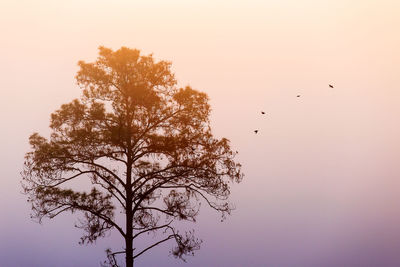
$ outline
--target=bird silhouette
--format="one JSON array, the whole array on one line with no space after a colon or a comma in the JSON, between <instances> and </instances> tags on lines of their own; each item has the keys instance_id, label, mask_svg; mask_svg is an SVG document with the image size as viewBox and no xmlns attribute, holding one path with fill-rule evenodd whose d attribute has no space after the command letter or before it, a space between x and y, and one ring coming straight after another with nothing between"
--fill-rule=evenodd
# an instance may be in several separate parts
<instances>
[{"instance_id":1,"label":"bird silhouette","mask_svg":"<svg viewBox=\"0 0 400 267\"><path fill-rule=\"evenodd\" d=\"M254 130L255 134L259 133L258 132L258 130Z\"/></svg>"},{"instance_id":2,"label":"bird silhouette","mask_svg":"<svg viewBox=\"0 0 400 267\"><path fill-rule=\"evenodd\" d=\"M265 114L265 112L263 111L261 111L261 114Z\"/></svg>"},{"instance_id":3,"label":"bird silhouette","mask_svg":"<svg viewBox=\"0 0 400 267\"><path fill-rule=\"evenodd\" d=\"M297 97L300 97L300 95L297 95Z\"/></svg>"},{"instance_id":4,"label":"bird silhouette","mask_svg":"<svg viewBox=\"0 0 400 267\"><path fill-rule=\"evenodd\" d=\"M329 85L330 88L334 88L334 86L330 84Z\"/></svg>"}]
</instances>

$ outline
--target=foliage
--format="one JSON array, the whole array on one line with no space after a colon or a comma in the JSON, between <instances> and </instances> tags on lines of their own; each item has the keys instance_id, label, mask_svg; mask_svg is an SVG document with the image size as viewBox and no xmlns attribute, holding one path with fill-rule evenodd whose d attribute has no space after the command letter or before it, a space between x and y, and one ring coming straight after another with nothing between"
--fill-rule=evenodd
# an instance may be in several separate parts
<instances>
[{"instance_id":1,"label":"foliage","mask_svg":"<svg viewBox=\"0 0 400 267\"><path fill-rule=\"evenodd\" d=\"M84 213L77 226L85 231L80 243L91 243L111 229L115 229L124 237L127 266L132 266L134 259L156 245L171 239L176 241L176 248L172 249L172 254L179 258L193 253L201 243L191 232L183 235L176 230L175 220L195 221L202 201L225 216L233 209L228 200L230 182L240 182L243 175L226 138L217 139L212 134L209 121L210 109L207 95L190 87L178 88L169 62L163 61L155 62L152 55L142 56L139 51L123 47L116 51L100 46L98 59L93 63L78 62L80 69L75 78L83 90L82 97L62 106L51 115L51 137L47 139L34 132L29 139L32 150L26 154L23 175L23 187L32 205L33 217L41 220L45 217L52 218L65 211ZM132 242L143 234L157 231L164 235L163 239L133 255ZM91 191L73 190L72 184L77 185L88 178L92 185ZM119 225L115 219L115 210L122 210L125 215L126 225ZM115 256L108 250L109 259Z\"/></svg>"}]
</instances>

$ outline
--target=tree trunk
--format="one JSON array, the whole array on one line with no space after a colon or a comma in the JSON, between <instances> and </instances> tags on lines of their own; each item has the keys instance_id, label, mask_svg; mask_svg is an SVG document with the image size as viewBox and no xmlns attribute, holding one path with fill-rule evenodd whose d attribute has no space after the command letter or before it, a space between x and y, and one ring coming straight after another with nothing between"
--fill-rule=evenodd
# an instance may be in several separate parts
<instances>
[{"instance_id":1,"label":"tree trunk","mask_svg":"<svg viewBox=\"0 0 400 267\"><path fill-rule=\"evenodd\" d=\"M132 226L133 222L132 197L132 189L131 185L132 177L132 172L131 161L129 157L128 159L127 173L126 186L126 234L125 238L126 248L126 267L133 267L133 230Z\"/></svg>"},{"instance_id":2,"label":"tree trunk","mask_svg":"<svg viewBox=\"0 0 400 267\"><path fill-rule=\"evenodd\" d=\"M133 249L132 244L133 246L132 237L132 231L130 231L130 236L128 236L128 230L127 232L127 236L125 237L126 247L126 267L133 267ZM128 220L128 215L127 218Z\"/></svg>"},{"instance_id":3,"label":"tree trunk","mask_svg":"<svg viewBox=\"0 0 400 267\"><path fill-rule=\"evenodd\" d=\"M132 203L131 201L127 201L126 206L126 234L125 238L126 252L126 267L133 267L133 239L132 222L133 218L132 209ZM131 194L127 194L128 197ZM126 190L129 191L131 190Z\"/></svg>"}]
</instances>

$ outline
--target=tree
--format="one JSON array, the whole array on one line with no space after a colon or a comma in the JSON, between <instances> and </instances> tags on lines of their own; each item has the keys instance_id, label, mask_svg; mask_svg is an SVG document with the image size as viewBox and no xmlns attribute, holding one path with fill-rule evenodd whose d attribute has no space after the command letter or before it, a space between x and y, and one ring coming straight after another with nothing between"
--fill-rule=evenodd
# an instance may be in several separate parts
<instances>
[{"instance_id":1,"label":"tree","mask_svg":"<svg viewBox=\"0 0 400 267\"><path fill-rule=\"evenodd\" d=\"M125 248L118 252L106 251L111 265L116 266L115 255L126 254L126 266L133 266L134 259L155 246L172 239L177 244L170 253L181 259L199 249L201 241L194 236L192 231L182 234L178 231L176 220L195 221L202 202L222 214L223 218L232 211L232 206L228 201L230 182L240 182L243 176L239 163L233 161L236 154L232 151L228 140L215 138L212 134L209 120L210 108L207 95L188 87L178 88L169 62L163 61L156 62L152 55L142 56L139 51L123 47L115 51L100 46L99 56L94 63L78 62L80 69L76 76L77 83L83 90L82 97L64 105L51 115L51 134L48 140L37 133L32 134L29 139L32 150L26 154L22 175L24 191L32 205L32 216L41 222L44 217L52 218L63 212L80 212L84 214L76 226L85 230L80 243L92 243L111 229L115 229L125 240ZM133 248L133 241L149 232L158 232L161 238L153 244L140 250ZM91 188L86 191L79 187L82 180L90 180ZM125 223L118 223L115 214L117 210L122 211Z\"/></svg>"}]
</instances>

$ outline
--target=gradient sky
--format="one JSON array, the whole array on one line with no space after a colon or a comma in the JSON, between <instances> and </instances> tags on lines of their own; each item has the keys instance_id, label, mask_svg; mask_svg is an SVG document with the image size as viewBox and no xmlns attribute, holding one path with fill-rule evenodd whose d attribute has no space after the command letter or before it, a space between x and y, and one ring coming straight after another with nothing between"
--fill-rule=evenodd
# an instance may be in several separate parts
<instances>
[{"instance_id":1,"label":"gradient sky","mask_svg":"<svg viewBox=\"0 0 400 267\"><path fill-rule=\"evenodd\" d=\"M156 59L171 60L180 85L189 85L208 94L213 108L212 123L215 135L230 138L234 150L238 150L245 177L242 183L233 187L231 199L237 208L225 222L221 223L217 214L204 208L195 227L198 236L204 240L201 250L185 264L168 255L169 244L155 249L138 260L136 266L236 266L311 267L400 266L400 104L400 0L312 0L184 1L84 0L57 1L51 0L0 0L0 113L1 129L0 148L0 266L12 267L37 266L97 266L105 257L104 251L108 246L119 250L123 241L115 234L90 246L78 246L81 231L72 226L77 217L68 214L39 225L29 218L30 210L20 185L23 156L29 150L28 136L35 131L47 136L50 114L62 104L80 96L80 91L74 80L78 60L94 61L100 45L116 49L122 46L140 49L145 53L153 53ZM335 84L334 90L328 87L329 83ZM261 109L268 114L261 117Z\"/></svg>"}]
</instances>

